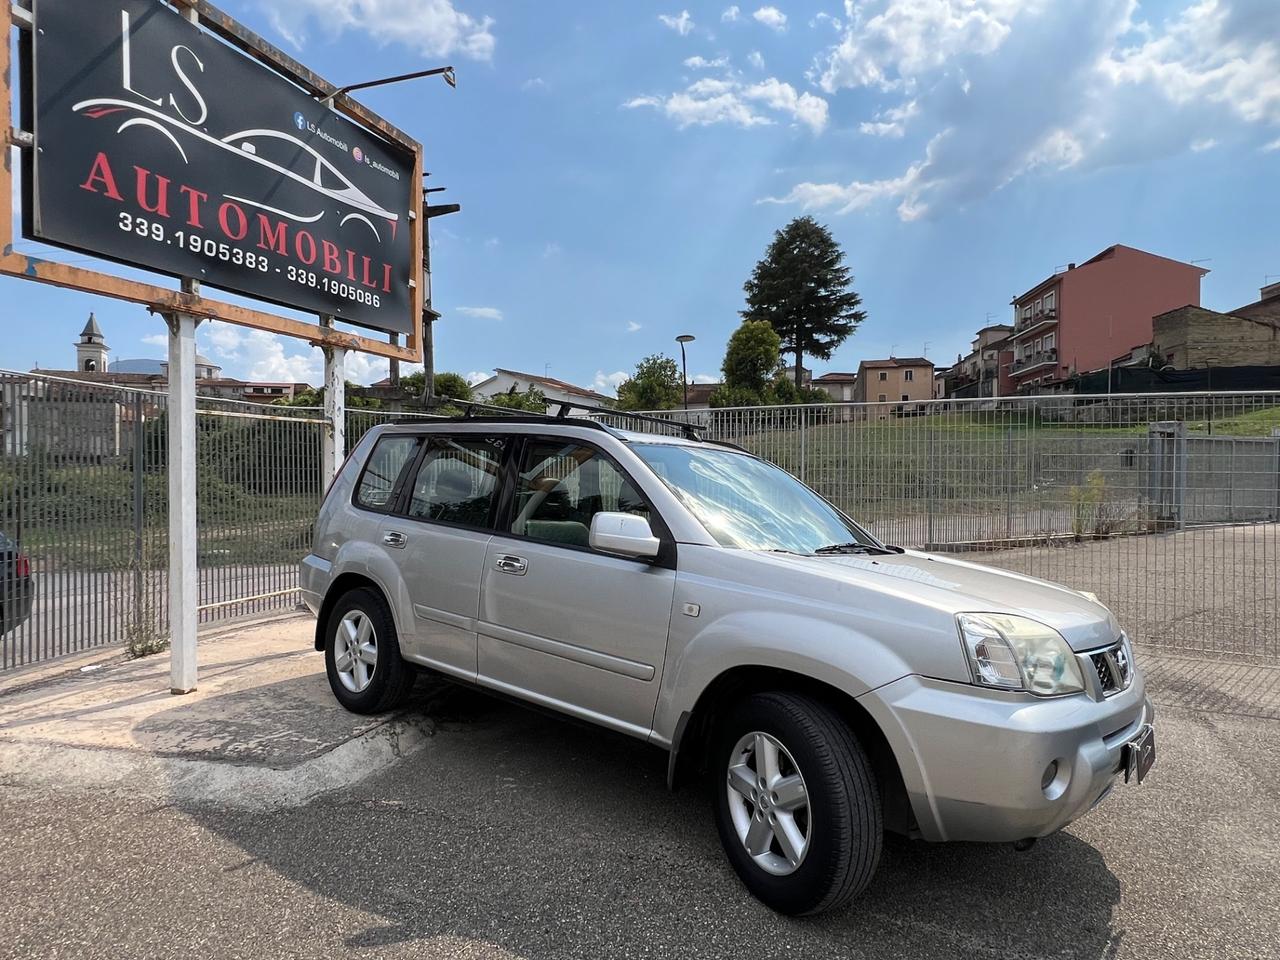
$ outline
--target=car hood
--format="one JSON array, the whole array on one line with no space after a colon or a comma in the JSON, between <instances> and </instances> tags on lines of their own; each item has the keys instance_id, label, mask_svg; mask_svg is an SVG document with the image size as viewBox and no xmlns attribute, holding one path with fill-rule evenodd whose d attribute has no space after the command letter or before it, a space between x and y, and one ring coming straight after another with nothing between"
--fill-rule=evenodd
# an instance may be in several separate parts
<instances>
[{"instance_id":1,"label":"car hood","mask_svg":"<svg viewBox=\"0 0 1280 960\"><path fill-rule=\"evenodd\" d=\"M851 586L910 599L953 614L963 612L993 612L1025 616L1055 628L1077 652L1109 644L1119 636L1119 627L1108 608L1065 586L1000 569L931 554L910 551L900 554L807 556L773 553L759 556L813 576L808 586L823 594L822 583L827 581L841 600L848 601L847 587Z\"/></svg>"}]
</instances>

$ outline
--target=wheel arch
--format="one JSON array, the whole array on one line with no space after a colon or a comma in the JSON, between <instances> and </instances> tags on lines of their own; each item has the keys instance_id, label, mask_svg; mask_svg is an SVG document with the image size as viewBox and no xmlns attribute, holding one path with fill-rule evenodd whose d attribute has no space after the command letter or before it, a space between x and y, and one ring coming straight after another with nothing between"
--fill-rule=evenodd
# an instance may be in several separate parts
<instances>
[{"instance_id":1,"label":"wheel arch","mask_svg":"<svg viewBox=\"0 0 1280 960\"><path fill-rule=\"evenodd\" d=\"M342 597L356 589L370 589L383 599L395 622L395 611L385 590L374 580L362 574L347 571L334 579L326 592L317 616L314 640L314 646L317 651L323 650L325 645L328 620L332 609Z\"/></svg>"},{"instance_id":2,"label":"wheel arch","mask_svg":"<svg viewBox=\"0 0 1280 960\"><path fill-rule=\"evenodd\" d=\"M771 692L791 692L805 694L826 704L848 723L867 753L879 783L886 830L913 836L918 830L898 761L886 737L870 713L850 695L836 687L808 676L772 666L745 665L731 668L716 676L700 695L693 708L679 718L670 751L667 784L673 789L697 779L706 771L706 751L717 722L728 705L754 693Z\"/></svg>"}]
</instances>

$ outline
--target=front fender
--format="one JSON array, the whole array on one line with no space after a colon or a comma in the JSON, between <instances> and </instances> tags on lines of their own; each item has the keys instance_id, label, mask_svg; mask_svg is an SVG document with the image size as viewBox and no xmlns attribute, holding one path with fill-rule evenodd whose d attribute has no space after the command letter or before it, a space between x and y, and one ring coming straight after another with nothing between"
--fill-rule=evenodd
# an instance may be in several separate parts
<instances>
[{"instance_id":1,"label":"front fender","mask_svg":"<svg viewBox=\"0 0 1280 960\"><path fill-rule=\"evenodd\" d=\"M795 673L832 686L855 698L913 672L903 658L886 644L849 626L798 613L739 610L722 614L683 637L677 636L695 621L677 616L672 625L672 647L655 714L654 741L670 747L682 716L692 711L702 693L723 673L739 667L765 667Z\"/></svg>"}]
</instances>

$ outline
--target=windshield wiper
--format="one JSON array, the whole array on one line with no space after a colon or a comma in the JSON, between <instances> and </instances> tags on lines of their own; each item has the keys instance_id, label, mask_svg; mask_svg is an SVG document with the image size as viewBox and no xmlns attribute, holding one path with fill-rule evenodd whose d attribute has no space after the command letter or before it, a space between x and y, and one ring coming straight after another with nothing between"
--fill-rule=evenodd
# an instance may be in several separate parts
<instances>
[{"instance_id":1,"label":"windshield wiper","mask_svg":"<svg viewBox=\"0 0 1280 960\"><path fill-rule=\"evenodd\" d=\"M818 548L812 552L816 555L859 554L871 554L878 555L893 554L902 552L900 548L882 547L856 542L826 545Z\"/></svg>"}]
</instances>

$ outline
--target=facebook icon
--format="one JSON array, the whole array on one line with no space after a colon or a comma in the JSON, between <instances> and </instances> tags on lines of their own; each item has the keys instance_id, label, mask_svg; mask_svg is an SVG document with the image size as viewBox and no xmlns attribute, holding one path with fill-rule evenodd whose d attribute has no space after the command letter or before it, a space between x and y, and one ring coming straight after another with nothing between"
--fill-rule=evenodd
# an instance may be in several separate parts
<instances>
[{"instance_id":1,"label":"facebook icon","mask_svg":"<svg viewBox=\"0 0 1280 960\"><path fill-rule=\"evenodd\" d=\"M294 122L296 127L301 131L307 130L307 121L303 114L299 111L294 113Z\"/></svg>"}]
</instances>

